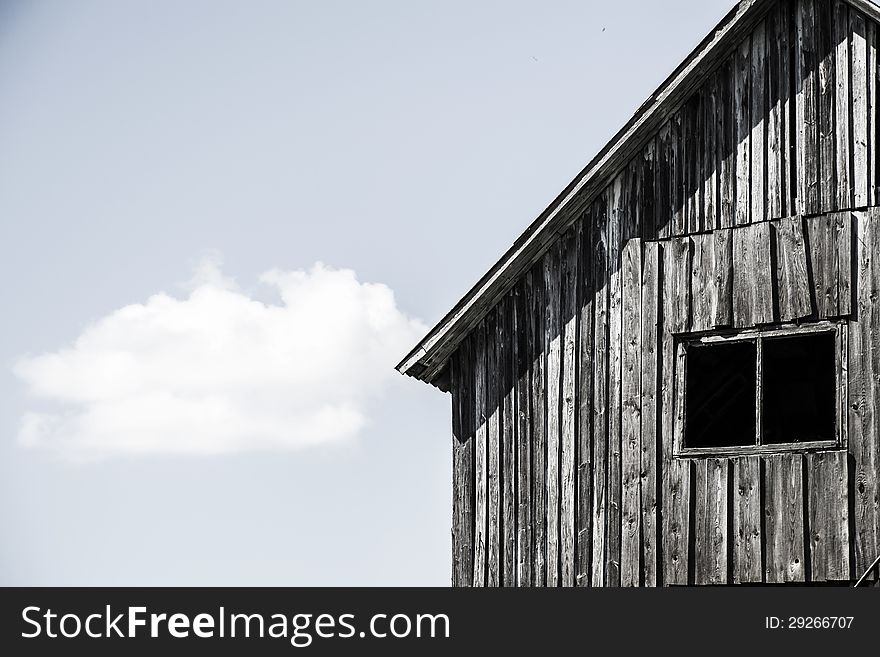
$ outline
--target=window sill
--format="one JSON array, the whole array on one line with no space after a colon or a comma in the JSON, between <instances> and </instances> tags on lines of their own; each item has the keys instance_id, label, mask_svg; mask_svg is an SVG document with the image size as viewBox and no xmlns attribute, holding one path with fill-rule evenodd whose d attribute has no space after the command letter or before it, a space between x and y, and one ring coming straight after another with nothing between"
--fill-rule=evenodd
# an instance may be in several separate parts
<instances>
[{"instance_id":1,"label":"window sill","mask_svg":"<svg viewBox=\"0 0 880 657\"><path fill-rule=\"evenodd\" d=\"M752 445L723 447L683 448L673 456L680 459L745 456L760 455L767 455L783 453L806 453L820 451L846 450L837 440L831 441L823 441L762 445Z\"/></svg>"}]
</instances>

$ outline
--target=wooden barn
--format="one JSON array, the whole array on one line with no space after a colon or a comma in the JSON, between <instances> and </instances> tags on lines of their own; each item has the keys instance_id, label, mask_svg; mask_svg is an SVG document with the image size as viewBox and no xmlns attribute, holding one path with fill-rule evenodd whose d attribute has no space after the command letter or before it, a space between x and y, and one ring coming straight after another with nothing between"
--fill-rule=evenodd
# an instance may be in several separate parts
<instances>
[{"instance_id":1,"label":"wooden barn","mask_svg":"<svg viewBox=\"0 0 880 657\"><path fill-rule=\"evenodd\" d=\"M880 123L878 99L880 8L866 0L743 0L730 12L494 266L398 366L399 371L451 392L453 446L452 581L455 586L651 586L774 583L853 583L866 572L876 581L880 543Z\"/></svg>"}]
</instances>

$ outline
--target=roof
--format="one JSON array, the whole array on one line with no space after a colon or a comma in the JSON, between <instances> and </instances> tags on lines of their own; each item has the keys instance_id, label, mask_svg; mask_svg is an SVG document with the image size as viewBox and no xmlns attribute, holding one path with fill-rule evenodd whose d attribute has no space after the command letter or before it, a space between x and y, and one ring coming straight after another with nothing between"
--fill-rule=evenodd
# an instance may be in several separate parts
<instances>
[{"instance_id":1,"label":"roof","mask_svg":"<svg viewBox=\"0 0 880 657\"><path fill-rule=\"evenodd\" d=\"M396 367L399 372L446 389L441 376L449 358L461 342L510 289L519 277L543 255L559 234L563 233L577 218L581 212L690 95L710 71L730 53L775 4L777 0L741 0L718 24L643 104L621 129L525 231L501 258L429 332ZM849 4L880 22L880 8L869 0L846 0Z\"/></svg>"}]
</instances>

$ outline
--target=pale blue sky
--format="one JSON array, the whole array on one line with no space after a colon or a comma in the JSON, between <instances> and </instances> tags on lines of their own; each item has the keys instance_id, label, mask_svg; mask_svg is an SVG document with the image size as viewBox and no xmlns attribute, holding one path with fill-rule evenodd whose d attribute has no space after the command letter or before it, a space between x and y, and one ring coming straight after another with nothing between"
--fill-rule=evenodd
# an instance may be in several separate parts
<instances>
[{"instance_id":1,"label":"pale blue sky","mask_svg":"<svg viewBox=\"0 0 880 657\"><path fill-rule=\"evenodd\" d=\"M22 356L58 351L76 340L91 323L161 291L183 299L194 268L206 252L222 252L224 273L254 300L270 295L256 280L266 270L308 270L317 261L356 271L359 280L389 285L402 312L432 325L475 282L731 6L727 1L606 2L432 2L2 1L0 7L0 294L5 308L0 336L0 585L446 585L449 580L450 461L448 396L415 381L391 375L380 398L366 403L368 422L353 441L338 445L212 455L118 454L94 460L70 459L53 450L22 448L16 437L21 417L37 405L11 370Z\"/></svg>"}]
</instances>

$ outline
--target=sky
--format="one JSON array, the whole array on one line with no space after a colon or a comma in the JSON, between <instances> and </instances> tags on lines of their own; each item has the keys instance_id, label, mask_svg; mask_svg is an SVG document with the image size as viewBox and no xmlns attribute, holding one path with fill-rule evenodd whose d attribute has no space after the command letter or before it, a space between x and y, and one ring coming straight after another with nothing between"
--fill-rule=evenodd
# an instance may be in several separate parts
<instances>
[{"instance_id":1,"label":"sky","mask_svg":"<svg viewBox=\"0 0 880 657\"><path fill-rule=\"evenodd\" d=\"M0 0L0 455L0 585L404 585L448 586L450 579L451 454L449 395L393 372L394 366L496 260L733 5L719 0L608 2L324 1Z\"/></svg>"}]
</instances>

